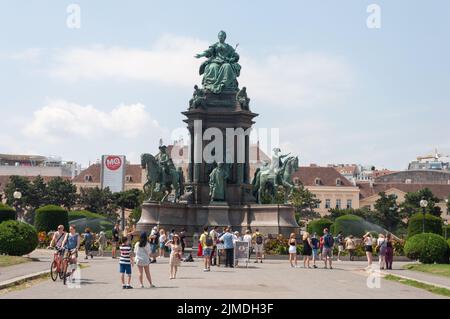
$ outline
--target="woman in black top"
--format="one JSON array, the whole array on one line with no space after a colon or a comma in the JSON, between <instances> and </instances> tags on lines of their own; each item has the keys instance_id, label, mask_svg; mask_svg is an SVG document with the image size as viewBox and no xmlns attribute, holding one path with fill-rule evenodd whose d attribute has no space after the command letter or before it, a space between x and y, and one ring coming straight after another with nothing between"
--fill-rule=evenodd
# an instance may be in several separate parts
<instances>
[{"instance_id":1,"label":"woman in black top","mask_svg":"<svg viewBox=\"0 0 450 319\"><path fill-rule=\"evenodd\" d=\"M394 250L393 248L392 235L389 233L386 238L387 242L385 260L386 265L386 269L392 269L393 255Z\"/></svg>"},{"instance_id":2,"label":"woman in black top","mask_svg":"<svg viewBox=\"0 0 450 319\"><path fill-rule=\"evenodd\" d=\"M304 268L309 267L307 268L311 268L310 266L310 262L312 254L312 245L310 235L308 232L304 232L303 237L303 246L304 264Z\"/></svg>"},{"instance_id":3,"label":"woman in black top","mask_svg":"<svg viewBox=\"0 0 450 319\"><path fill-rule=\"evenodd\" d=\"M296 235L295 233L291 233L288 243L289 243L289 249L288 247L289 253L289 260L291 267L299 267L297 265L297 251L296 247L297 243L296 239ZM294 266L293 261L295 264L295 266Z\"/></svg>"}]
</instances>

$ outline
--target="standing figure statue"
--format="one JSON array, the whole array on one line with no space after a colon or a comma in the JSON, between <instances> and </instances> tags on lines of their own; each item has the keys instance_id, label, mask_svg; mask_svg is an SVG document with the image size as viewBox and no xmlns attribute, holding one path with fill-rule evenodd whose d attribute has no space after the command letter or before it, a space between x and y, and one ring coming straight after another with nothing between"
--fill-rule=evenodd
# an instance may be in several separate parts
<instances>
[{"instance_id":1,"label":"standing figure statue","mask_svg":"<svg viewBox=\"0 0 450 319\"><path fill-rule=\"evenodd\" d=\"M249 110L249 106L250 98L248 98L246 90L246 87L243 87L237 94L236 99L240 105L243 110Z\"/></svg>"},{"instance_id":2,"label":"standing figure statue","mask_svg":"<svg viewBox=\"0 0 450 319\"><path fill-rule=\"evenodd\" d=\"M199 74L204 76L202 82L204 88L216 94L220 93L224 90L238 90L238 85L237 78L240 74L241 67L238 63L239 57L234 48L225 42L226 34L224 31L220 31L218 35L219 42L212 45L202 53L195 55L195 58L205 57L209 59L200 66Z\"/></svg>"},{"instance_id":3,"label":"standing figure statue","mask_svg":"<svg viewBox=\"0 0 450 319\"><path fill-rule=\"evenodd\" d=\"M167 151L167 147L164 145L162 145L158 147L160 151L155 157L155 158L161 168L162 172L161 179L161 183L159 184L166 184L166 181L168 181L168 176L170 176L171 163L173 166L173 164Z\"/></svg>"},{"instance_id":4,"label":"standing figure statue","mask_svg":"<svg viewBox=\"0 0 450 319\"><path fill-rule=\"evenodd\" d=\"M211 202L218 201L225 201L225 194L227 174L226 169L223 163L219 163L212 171L209 176L209 182L210 190L209 194L210 196Z\"/></svg>"}]
</instances>

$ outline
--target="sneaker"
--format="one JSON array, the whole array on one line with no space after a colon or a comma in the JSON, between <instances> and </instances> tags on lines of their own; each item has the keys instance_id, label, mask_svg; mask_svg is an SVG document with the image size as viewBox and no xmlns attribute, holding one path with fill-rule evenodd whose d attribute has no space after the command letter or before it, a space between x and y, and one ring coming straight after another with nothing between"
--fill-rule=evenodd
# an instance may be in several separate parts
<instances>
[{"instance_id":1,"label":"sneaker","mask_svg":"<svg viewBox=\"0 0 450 319\"><path fill-rule=\"evenodd\" d=\"M313 265L313 268L319 268L315 265Z\"/></svg>"},{"instance_id":2,"label":"sneaker","mask_svg":"<svg viewBox=\"0 0 450 319\"><path fill-rule=\"evenodd\" d=\"M128 289L126 288L127 286L126 285L122 285L122 289Z\"/></svg>"},{"instance_id":3,"label":"sneaker","mask_svg":"<svg viewBox=\"0 0 450 319\"><path fill-rule=\"evenodd\" d=\"M332 269L334 268L330 266L330 269Z\"/></svg>"},{"instance_id":4,"label":"sneaker","mask_svg":"<svg viewBox=\"0 0 450 319\"><path fill-rule=\"evenodd\" d=\"M126 289L132 289L134 288L130 285L126 286Z\"/></svg>"},{"instance_id":5,"label":"sneaker","mask_svg":"<svg viewBox=\"0 0 450 319\"><path fill-rule=\"evenodd\" d=\"M156 287L153 283L152 285L151 283L150 288L156 288Z\"/></svg>"},{"instance_id":6,"label":"sneaker","mask_svg":"<svg viewBox=\"0 0 450 319\"><path fill-rule=\"evenodd\" d=\"M207 272L208 272L208 269L206 268L202 271Z\"/></svg>"}]
</instances>

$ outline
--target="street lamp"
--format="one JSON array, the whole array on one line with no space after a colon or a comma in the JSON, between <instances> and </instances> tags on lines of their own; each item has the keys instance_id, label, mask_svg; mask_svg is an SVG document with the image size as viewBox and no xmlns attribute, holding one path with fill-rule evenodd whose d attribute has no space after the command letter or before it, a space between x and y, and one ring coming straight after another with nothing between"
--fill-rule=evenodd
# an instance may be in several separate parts
<instances>
[{"instance_id":1,"label":"street lamp","mask_svg":"<svg viewBox=\"0 0 450 319\"><path fill-rule=\"evenodd\" d=\"M22 193L18 190L17 190L13 193L13 197L15 200L14 204L16 211L16 219L19 219L19 202L22 197Z\"/></svg>"},{"instance_id":2,"label":"street lamp","mask_svg":"<svg viewBox=\"0 0 450 319\"><path fill-rule=\"evenodd\" d=\"M422 207L423 219L423 224L422 222L423 230L423 234L425 231L425 218L426 210L425 210L428 204L428 201L424 199L423 198L420 202L420 206Z\"/></svg>"},{"instance_id":3,"label":"street lamp","mask_svg":"<svg viewBox=\"0 0 450 319\"><path fill-rule=\"evenodd\" d=\"M447 219L444 220L445 232L445 240L447 240L447 235L448 221Z\"/></svg>"}]
</instances>

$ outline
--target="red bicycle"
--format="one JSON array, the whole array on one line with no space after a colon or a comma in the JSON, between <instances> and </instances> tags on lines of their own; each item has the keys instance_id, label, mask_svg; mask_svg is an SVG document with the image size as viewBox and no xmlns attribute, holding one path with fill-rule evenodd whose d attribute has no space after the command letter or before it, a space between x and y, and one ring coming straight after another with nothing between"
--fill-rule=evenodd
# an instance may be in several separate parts
<instances>
[{"instance_id":1,"label":"red bicycle","mask_svg":"<svg viewBox=\"0 0 450 319\"><path fill-rule=\"evenodd\" d=\"M62 265L64 249L58 248L49 247L50 249L54 249L56 250L53 256L53 260L51 264L50 274L53 281L56 281L58 277L63 280L63 270Z\"/></svg>"},{"instance_id":2,"label":"red bicycle","mask_svg":"<svg viewBox=\"0 0 450 319\"><path fill-rule=\"evenodd\" d=\"M67 251L62 261L62 274L63 284L66 285L67 279L72 280L72 277L74 273L74 269L69 269L69 265L73 265L74 264L72 261L72 256L77 254L77 251L78 250L75 249ZM76 263L75 266L76 268Z\"/></svg>"}]
</instances>

